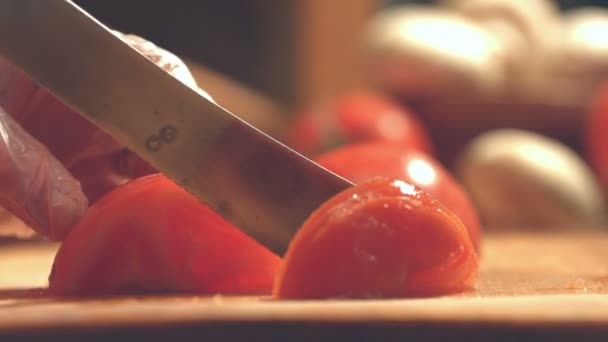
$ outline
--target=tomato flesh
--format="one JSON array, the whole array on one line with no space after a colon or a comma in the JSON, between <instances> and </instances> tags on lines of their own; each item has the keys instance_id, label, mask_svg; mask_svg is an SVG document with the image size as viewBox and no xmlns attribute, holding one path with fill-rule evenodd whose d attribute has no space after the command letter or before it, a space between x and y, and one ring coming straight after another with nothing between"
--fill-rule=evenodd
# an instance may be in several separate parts
<instances>
[{"instance_id":1,"label":"tomato flesh","mask_svg":"<svg viewBox=\"0 0 608 342\"><path fill-rule=\"evenodd\" d=\"M271 291L275 271L280 263L280 258L234 227L209 208L164 176L158 174L137 179L119 187L109 193L92 206L63 242L55 258L49 281L51 294L60 295L92 295L170 291L205 293L267 293Z\"/></svg>"},{"instance_id":2,"label":"tomato flesh","mask_svg":"<svg viewBox=\"0 0 608 342\"><path fill-rule=\"evenodd\" d=\"M358 185L337 195L325 203L311 215L298 232L291 243L275 281L273 292L276 297L285 299L410 297L445 294L470 289L474 284L478 270L477 257L465 227L457 217L426 193L401 180L378 178Z\"/></svg>"}]
</instances>

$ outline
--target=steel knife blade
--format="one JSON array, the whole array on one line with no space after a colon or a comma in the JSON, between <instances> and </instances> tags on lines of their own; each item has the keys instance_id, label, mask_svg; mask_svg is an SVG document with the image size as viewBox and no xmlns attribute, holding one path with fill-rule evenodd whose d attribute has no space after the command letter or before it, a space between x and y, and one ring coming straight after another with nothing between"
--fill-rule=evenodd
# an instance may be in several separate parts
<instances>
[{"instance_id":1,"label":"steel knife blade","mask_svg":"<svg viewBox=\"0 0 608 342\"><path fill-rule=\"evenodd\" d=\"M132 150L198 198L208 204L237 227L279 255L284 253L292 237L308 215L328 198L352 184L290 149L174 78L120 39L110 30L72 2L65 0L1 0L0 5L0 54L16 65L78 112Z\"/></svg>"}]
</instances>

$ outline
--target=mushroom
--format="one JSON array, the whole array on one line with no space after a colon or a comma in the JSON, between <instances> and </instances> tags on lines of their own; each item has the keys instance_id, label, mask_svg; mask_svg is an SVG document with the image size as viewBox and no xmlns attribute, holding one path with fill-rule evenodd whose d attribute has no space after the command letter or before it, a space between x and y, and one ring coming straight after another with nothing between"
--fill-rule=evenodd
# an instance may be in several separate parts
<instances>
[{"instance_id":1,"label":"mushroom","mask_svg":"<svg viewBox=\"0 0 608 342\"><path fill-rule=\"evenodd\" d=\"M365 59L368 75L373 83L404 98L419 98L466 92L470 94L493 94L501 90L503 83L505 52L499 41L469 18L449 10L438 7L405 5L392 7L378 13L371 21L364 36Z\"/></svg>"},{"instance_id":2,"label":"mushroom","mask_svg":"<svg viewBox=\"0 0 608 342\"><path fill-rule=\"evenodd\" d=\"M562 27L560 13L554 2L549 0L443 0L442 4L446 7L454 10L476 21L500 40L506 51L508 58L507 63L508 71L511 81L509 85L510 91L520 95L530 91L529 87L536 87L538 82L538 71L542 74L543 64L546 58L552 55L559 48L561 36L560 31Z\"/></svg>"},{"instance_id":3,"label":"mushroom","mask_svg":"<svg viewBox=\"0 0 608 342\"><path fill-rule=\"evenodd\" d=\"M563 144L550 138L535 133L513 129L501 129L484 133L470 142L457 166L457 173L468 190L479 210L480 215L485 225L491 227L533 227L537 228L562 226L583 225L595 226L604 222L604 203L600 189L590 169L575 152Z\"/></svg>"},{"instance_id":4,"label":"mushroom","mask_svg":"<svg viewBox=\"0 0 608 342\"><path fill-rule=\"evenodd\" d=\"M583 7L567 13L564 18L564 30L563 41L559 50L547 60L547 73L565 84L569 84L570 91L587 100L587 96L594 92L600 83L608 78L608 10L603 8Z\"/></svg>"}]
</instances>

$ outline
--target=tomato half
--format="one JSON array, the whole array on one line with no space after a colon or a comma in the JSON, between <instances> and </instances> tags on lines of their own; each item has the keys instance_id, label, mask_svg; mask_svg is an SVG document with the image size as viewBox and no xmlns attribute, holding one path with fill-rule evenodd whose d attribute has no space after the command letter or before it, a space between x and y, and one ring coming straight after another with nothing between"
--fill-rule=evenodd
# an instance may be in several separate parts
<instances>
[{"instance_id":1,"label":"tomato half","mask_svg":"<svg viewBox=\"0 0 608 342\"><path fill-rule=\"evenodd\" d=\"M402 297L446 294L471 288L476 278L478 266L477 257L465 227L457 217L426 193L401 180L381 178L366 182L340 193L325 203L309 217L291 242L276 280L273 292L277 298L292 299L343 297Z\"/></svg>"},{"instance_id":2,"label":"tomato half","mask_svg":"<svg viewBox=\"0 0 608 342\"><path fill-rule=\"evenodd\" d=\"M119 187L109 193L92 206L63 242L55 258L50 278L50 292L57 295L90 295L168 291L207 293L261 293L270 292L275 272L280 263L280 258L231 225L208 207L164 176L158 174L137 179Z\"/></svg>"}]
</instances>

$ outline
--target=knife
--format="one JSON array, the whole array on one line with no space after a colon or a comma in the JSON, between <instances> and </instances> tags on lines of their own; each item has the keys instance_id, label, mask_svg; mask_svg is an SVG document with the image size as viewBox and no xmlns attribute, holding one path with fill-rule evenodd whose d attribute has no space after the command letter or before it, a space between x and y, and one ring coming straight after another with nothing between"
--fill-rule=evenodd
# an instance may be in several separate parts
<instances>
[{"instance_id":1,"label":"knife","mask_svg":"<svg viewBox=\"0 0 608 342\"><path fill-rule=\"evenodd\" d=\"M0 53L86 118L143 158L192 194L210 206L226 219L275 253L282 255L299 227L311 213L327 199L353 184L332 173L285 146L171 76L115 35L106 27L68 0L0 0Z\"/></svg>"}]
</instances>

